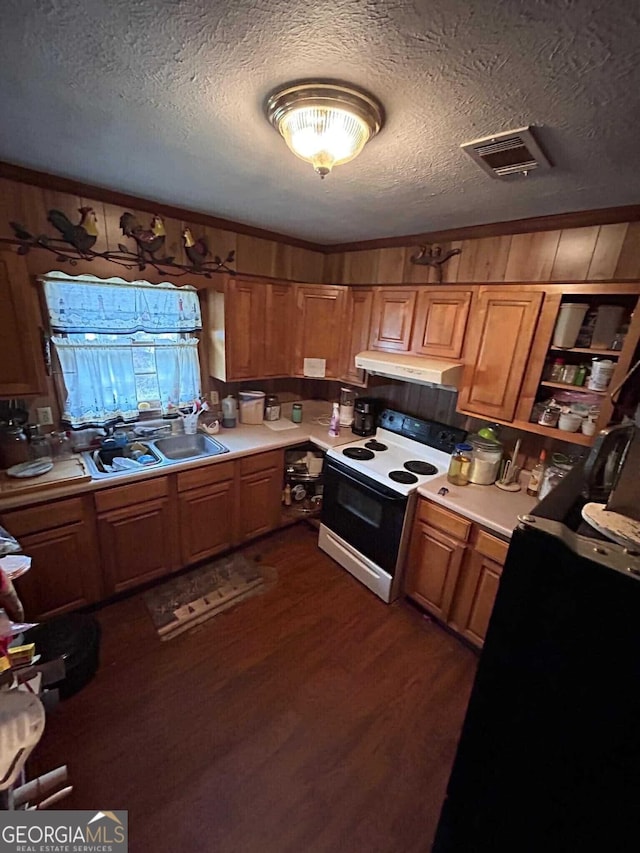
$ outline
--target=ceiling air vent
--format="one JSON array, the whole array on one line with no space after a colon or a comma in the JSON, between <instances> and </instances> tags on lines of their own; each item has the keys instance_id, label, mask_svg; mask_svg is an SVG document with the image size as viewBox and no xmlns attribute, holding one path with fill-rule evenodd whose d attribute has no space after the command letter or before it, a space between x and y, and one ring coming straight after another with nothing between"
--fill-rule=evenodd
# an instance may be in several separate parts
<instances>
[{"instance_id":1,"label":"ceiling air vent","mask_svg":"<svg viewBox=\"0 0 640 853\"><path fill-rule=\"evenodd\" d=\"M494 178L505 178L519 174L526 174L537 169L550 169L551 165L533 136L531 125L520 129L500 133L463 144L460 147L479 164L482 169Z\"/></svg>"}]
</instances>

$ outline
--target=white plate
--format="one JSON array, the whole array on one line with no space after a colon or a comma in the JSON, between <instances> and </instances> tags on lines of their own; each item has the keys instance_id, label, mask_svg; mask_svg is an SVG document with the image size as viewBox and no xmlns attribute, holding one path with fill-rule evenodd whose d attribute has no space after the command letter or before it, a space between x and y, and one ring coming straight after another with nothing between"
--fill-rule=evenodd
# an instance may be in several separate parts
<instances>
[{"instance_id":1,"label":"white plate","mask_svg":"<svg viewBox=\"0 0 640 853\"><path fill-rule=\"evenodd\" d=\"M45 474L53 468L53 462L49 459L42 459L23 463L10 467L6 472L9 476L17 478L26 478L38 476Z\"/></svg>"},{"instance_id":2,"label":"white plate","mask_svg":"<svg viewBox=\"0 0 640 853\"><path fill-rule=\"evenodd\" d=\"M31 557L24 555L10 555L0 558L0 567L6 574L10 580L16 579L28 571L31 565Z\"/></svg>"},{"instance_id":3,"label":"white plate","mask_svg":"<svg viewBox=\"0 0 640 853\"><path fill-rule=\"evenodd\" d=\"M625 547L635 549L640 548L640 522L634 519L606 509L604 504L596 503L587 503L582 510L582 516L590 525L613 541Z\"/></svg>"}]
</instances>

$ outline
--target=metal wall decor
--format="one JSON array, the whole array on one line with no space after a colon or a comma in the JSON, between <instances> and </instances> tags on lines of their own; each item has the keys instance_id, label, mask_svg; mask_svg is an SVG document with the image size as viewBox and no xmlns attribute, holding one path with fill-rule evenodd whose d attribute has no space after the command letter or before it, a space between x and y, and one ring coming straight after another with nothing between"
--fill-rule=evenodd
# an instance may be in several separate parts
<instances>
[{"instance_id":1,"label":"metal wall decor","mask_svg":"<svg viewBox=\"0 0 640 853\"><path fill-rule=\"evenodd\" d=\"M123 236L134 241L136 246L135 252L122 243L118 243L118 251L96 252L93 248L98 236L98 219L92 207L80 207L80 221L75 225L62 211L54 209L48 211L47 219L62 236L54 238L44 234L34 235L18 222L10 221L15 238L0 238L0 242L17 246L17 254L25 255L35 248L54 253L58 262L76 266L79 260L90 261L99 258L129 270L136 269L143 272L148 265L163 274L169 274L177 278L187 275L200 275L210 279L216 273L236 273L229 265L234 262L235 252L231 250L224 260L218 255L212 256L204 238L195 239L188 227L182 231L184 250L190 263L178 264L173 256L162 255L165 241L165 230L163 218L154 214L148 229L130 212L123 212L119 222Z\"/></svg>"},{"instance_id":2,"label":"metal wall decor","mask_svg":"<svg viewBox=\"0 0 640 853\"><path fill-rule=\"evenodd\" d=\"M416 265L422 265L434 267L437 272L437 283L442 283L442 266L452 257L461 253L461 249L457 248L443 252L442 247L435 245L425 245L420 247L419 252L410 258L410 262Z\"/></svg>"}]
</instances>

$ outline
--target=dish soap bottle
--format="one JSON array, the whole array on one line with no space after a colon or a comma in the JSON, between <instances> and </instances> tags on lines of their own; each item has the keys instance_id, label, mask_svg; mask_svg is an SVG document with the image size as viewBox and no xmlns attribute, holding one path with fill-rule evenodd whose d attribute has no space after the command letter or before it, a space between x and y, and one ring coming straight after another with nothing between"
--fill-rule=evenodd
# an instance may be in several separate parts
<instances>
[{"instance_id":1,"label":"dish soap bottle","mask_svg":"<svg viewBox=\"0 0 640 853\"><path fill-rule=\"evenodd\" d=\"M527 489L527 494L534 497L538 495L545 468L546 451L542 448L538 462L532 469Z\"/></svg>"},{"instance_id":2,"label":"dish soap bottle","mask_svg":"<svg viewBox=\"0 0 640 853\"><path fill-rule=\"evenodd\" d=\"M329 437L338 437L340 430L340 417L339 404L336 402L333 403L330 425L328 433Z\"/></svg>"},{"instance_id":3,"label":"dish soap bottle","mask_svg":"<svg viewBox=\"0 0 640 853\"><path fill-rule=\"evenodd\" d=\"M231 395L227 395L222 401L222 411L223 415L222 424L223 428L234 428L236 425L236 403L235 398Z\"/></svg>"}]
</instances>

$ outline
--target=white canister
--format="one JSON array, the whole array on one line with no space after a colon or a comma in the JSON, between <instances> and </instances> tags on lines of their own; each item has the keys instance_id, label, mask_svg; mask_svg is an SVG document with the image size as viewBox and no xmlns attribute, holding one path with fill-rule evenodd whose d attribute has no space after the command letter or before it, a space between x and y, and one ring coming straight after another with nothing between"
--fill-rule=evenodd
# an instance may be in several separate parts
<instances>
[{"instance_id":1,"label":"white canister","mask_svg":"<svg viewBox=\"0 0 640 853\"><path fill-rule=\"evenodd\" d=\"M473 449L468 477L469 482L482 485L491 485L497 479L503 450L502 443L484 438L478 435L474 435L467 438Z\"/></svg>"},{"instance_id":2,"label":"white canister","mask_svg":"<svg viewBox=\"0 0 640 853\"><path fill-rule=\"evenodd\" d=\"M593 358L591 372L587 385L588 389L596 391L606 391L610 384L615 367L614 361L607 359L603 359Z\"/></svg>"},{"instance_id":3,"label":"white canister","mask_svg":"<svg viewBox=\"0 0 640 853\"><path fill-rule=\"evenodd\" d=\"M553 346L561 348L569 348L574 347L583 321L589 305L585 303L564 303L560 307L554 331L553 342Z\"/></svg>"},{"instance_id":4,"label":"white canister","mask_svg":"<svg viewBox=\"0 0 640 853\"><path fill-rule=\"evenodd\" d=\"M239 402L238 406L239 410L240 423L255 425L262 424L264 415L265 393L261 391L241 391L238 394Z\"/></svg>"}]
</instances>

